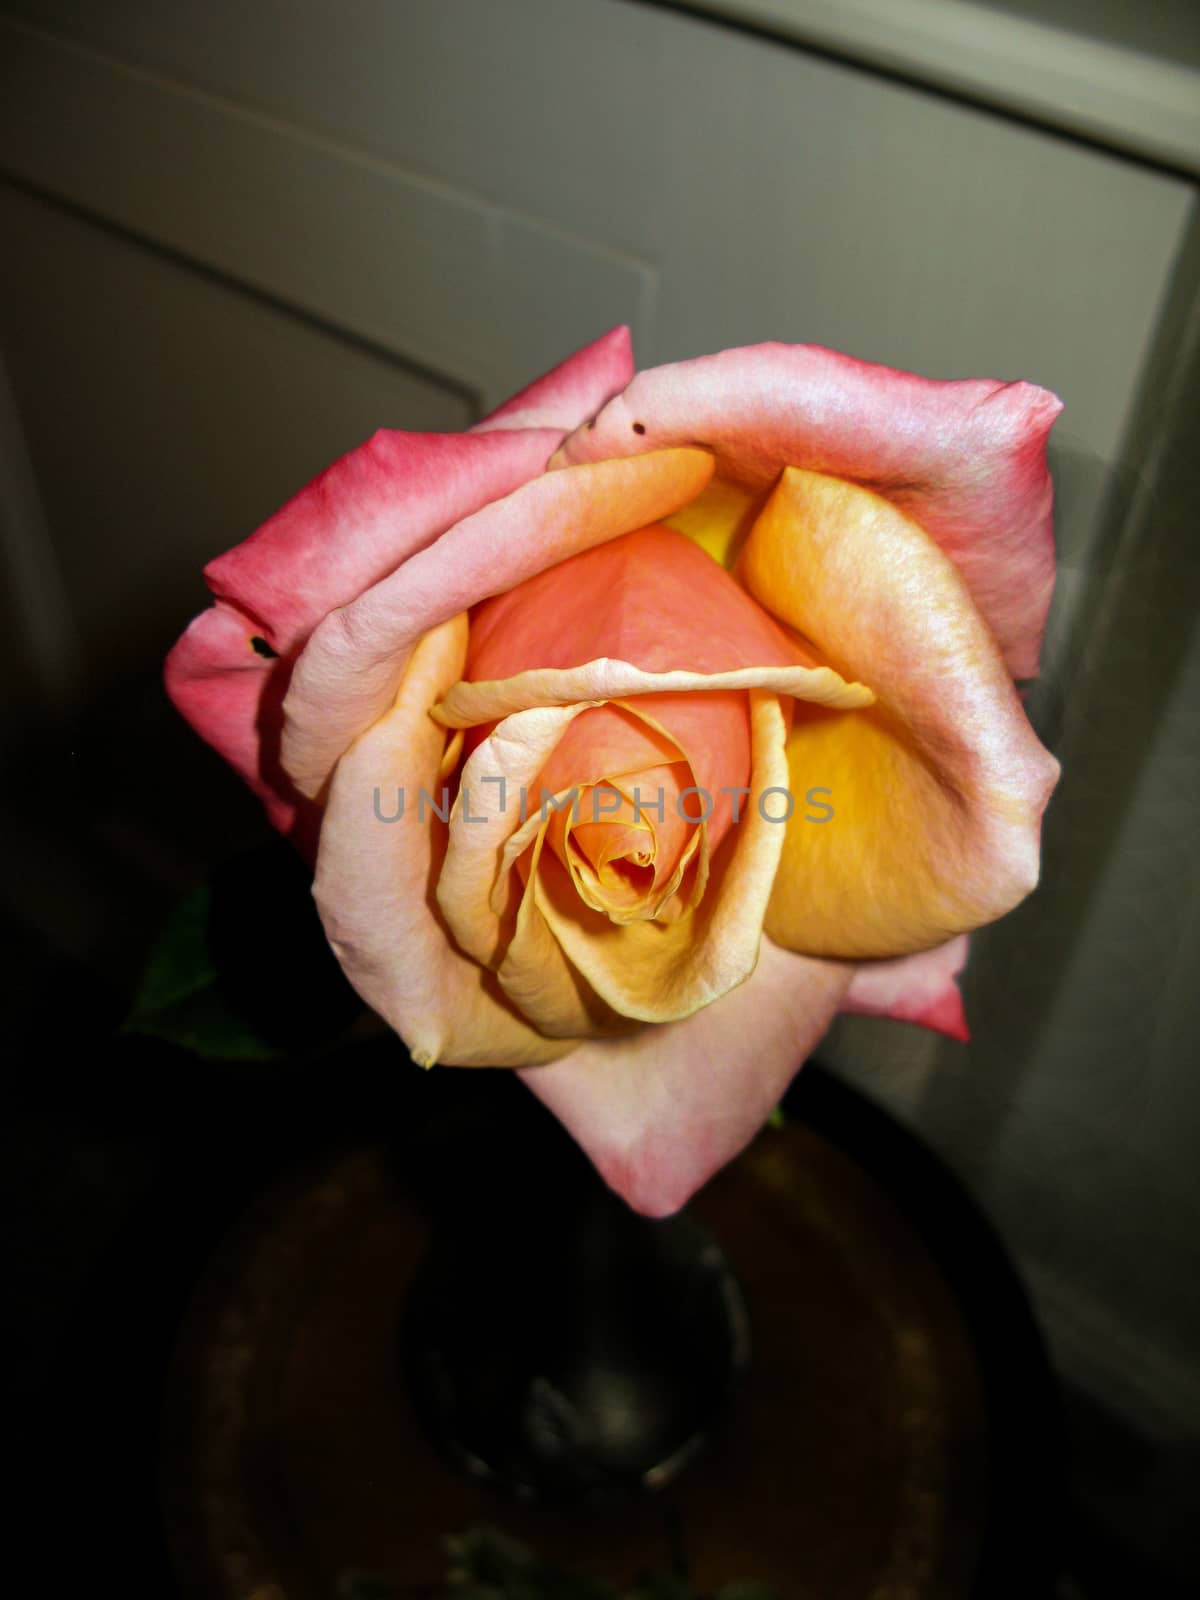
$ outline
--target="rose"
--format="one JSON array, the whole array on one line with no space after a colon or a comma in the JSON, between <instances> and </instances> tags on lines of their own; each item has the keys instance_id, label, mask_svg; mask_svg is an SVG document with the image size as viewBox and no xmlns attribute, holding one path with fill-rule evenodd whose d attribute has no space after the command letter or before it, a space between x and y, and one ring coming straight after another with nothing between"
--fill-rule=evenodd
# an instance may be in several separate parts
<instances>
[{"instance_id":1,"label":"rose","mask_svg":"<svg viewBox=\"0 0 1200 1600\"><path fill-rule=\"evenodd\" d=\"M167 688L184 714L239 770L315 864L315 894L330 942L354 984L424 1062L515 1065L633 1205L669 1212L755 1132L838 1008L904 1017L966 1037L954 976L965 958L965 933L1005 913L1036 884L1040 817L1058 770L1027 724L1012 678L1034 673L1054 572L1045 442L1059 402L1030 384L929 381L811 347L761 346L633 374L627 331L619 328L567 361L464 436L381 433L331 467L247 540L206 569L217 602L191 625L168 659Z\"/></svg>"}]
</instances>

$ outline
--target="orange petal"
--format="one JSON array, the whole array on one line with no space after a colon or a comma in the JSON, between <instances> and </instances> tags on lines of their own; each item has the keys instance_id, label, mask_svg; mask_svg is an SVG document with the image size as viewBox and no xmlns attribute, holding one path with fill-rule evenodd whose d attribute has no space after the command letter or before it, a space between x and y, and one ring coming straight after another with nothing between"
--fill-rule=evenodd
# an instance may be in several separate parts
<instances>
[{"instance_id":1,"label":"orange petal","mask_svg":"<svg viewBox=\"0 0 1200 1600\"><path fill-rule=\"evenodd\" d=\"M680 799L692 776L684 762L675 762L624 775L619 784L574 789L578 802L567 811L556 812L548 824L548 842L586 904L619 923L657 917L679 884L697 843L697 828Z\"/></svg>"},{"instance_id":2,"label":"orange petal","mask_svg":"<svg viewBox=\"0 0 1200 1600\"><path fill-rule=\"evenodd\" d=\"M568 958L598 996L620 1014L650 1022L674 1021L708 1004L744 980L754 970L767 906L786 830L753 805L747 807L736 832L728 839L719 861L714 861L706 893L694 910L672 922L636 921L620 926L582 905L567 875L552 855L545 855L530 880L531 898ZM750 697L754 759L750 785L756 795L787 782L784 749L786 724L776 695L757 691ZM512 948L519 949L520 926Z\"/></svg>"},{"instance_id":3,"label":"orange petal","mask_svg":"<svg viewBox=\"0 0 1200 1600\"><path fill-rule=\"evenodd\" d=\"M816 665L813 657L790 639L769 614L686 537L662 525L648 526L574 556L510 591L478 606L473 610L466 677L474 681L508 678L533 668L570 668L602 656L626 661L651 672L686 671L709 674L750 666Z\"/></svg>"},{"instance_id":4,"label":"orange petal","mask_svg":"<svg viewBox=\"0 0 1200 1600\"><path fill-rule=\"evenodd\" d=\"M732 824L732 800L727 790L747 784L751 758L748 704L744 692L717 690L700 694L645 694L625 708L611 703L591 709L570 726L551 757L541 781L553 792L572 786L612 782L625 774L635 774L665 761L687 760L692 775L674 790L668 806L677 806L678 787L696 788L703 792L688 799L690 817L707 811L708 849L716 851Z\"/></svg>"},{"instance_id":5,"label":"orange petal","mask_svg":"<svg viewBox=\"0 0 1200 1600\"><path fill-rule=\"evenodd\" d=\"M541 814L542 787L537 780L553 748L582 707L538 707L505 720L471 755L463 767L459 793L450 815L447 844L437 880L437 902L447 928L461 950L485 967L498 968L510 949L527 889L516 868L528 850L547 830ZM574 970L540 919L524 942L525 964L510 960L505 969L506 987L518 1012L536 1017L540 1033L558 1040L628 1033L632 1024L599 1000Z\"/></svg>"},{"instance_id":6,"label":"orange petal","mask_svg":"<svg viewBox=\"0 0 1200 1600\"><path fill-rule=\"evenodd\" d=\"M666 734L631 709L609 704L588 708L570 724L542 770L539 781L548 792L573 791L578 801L566 812L556 812L550 821L549 843L596 910L612 897L629 913L653 898L675 871L693 828L677 805L679 793L695 782L679 748ZM748 720L744 708L731 734L745 745L747 764L749 748ZM649 872L630 875L618 862L644 854ZM648 801L644 808L636 804L635 789ZM583 872L591 889L584 889L579 873ZM657 806L658 791L662 789L665 803Z\"/></svg>"},{"instance_id":7,"label":"orange petal","mask_svg":"<svg viewBox=\"0 0 1200 1600\"><path fill-rule=\"evenodd\" d=\"M680 750L674 741L643 718L616 705L606 704L588 708L567 727L543 769L542 784L553 793L572 784L589 785L649 766L680 759Z\"/></svg>"},{"instance_id":8,"label":"orange petal","mask_svg":"<svg viewBox=\"0 0 1200 1600\"><path fill-rule=\"evenodd\" d=\"M788 747L791 789L797 799L766 926L775 942L807 953L856 958L892 957L929 947L1001 916L1033 889L1038 877L1040 817L1059 770L1029 726L998 648L953 564L915 522L868 490L814 473L788 468L749 537L739 570L745 585L784 621L802 632L837 669L863 676L876 690L877 705L851 716L798 705ZM834 816L823 823L807 821L801 797L819 787Z\"/></svg>"},{"instance_id":9,"label":"orange petal","mask_svg":"<svg viewBox=\"0 0 1200 1600\"><path fill-rule=\"evenodd\" d=\"M742 668L818 668L812 653L792 639L744 590L679 532L663 526L649 526L577 557L473 611L467 677L476 681L521 677L532 669L572 668L607 656L659 674L679 670L706 676ZM709 844L715 849L731 824L730 803L722 788L745 784L749 765L748 717L744 697L705 682L706 695L653 693L653 702L639 707L640 716L655 719L692 762L696 785L713 797ZM569 734L549 786L599 780L563 766L589 735L579 723ZM628 771L646 763L630 756Z\"/></svg>"}]
</instances>

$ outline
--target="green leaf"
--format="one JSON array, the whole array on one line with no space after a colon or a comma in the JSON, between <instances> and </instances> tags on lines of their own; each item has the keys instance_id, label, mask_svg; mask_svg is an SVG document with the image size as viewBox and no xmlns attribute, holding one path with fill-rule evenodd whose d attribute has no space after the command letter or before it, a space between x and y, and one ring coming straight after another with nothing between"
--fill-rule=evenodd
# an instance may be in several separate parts
<instances>
[{"instance_id":1,"label":"green leaf","mask_svg":"<svg viewBox=\"0 0 1200 1600\"><path fill-rule=\"evenodd\" d=\"M209 885L201 885L185 898L172 912L153 950L137 994L121 1032L158 1037L209 1058L236 1060L279 1060L285 1052L266 1040L231 1004L211 954L210 937L212 897Z\"/></svg>"},{"instance_id":2,"label":"green leaf","mask_svg":"<svg viewBox=\"0 0 1200 1600\"><path fill-rule=\"evenodd\" d=\"M161 1037L206 1057L238 1061L309 1060L350 1043L368 1015L328 944L311 892L311 870L287 841L276 838L230 858L216 868L208 884L192 892L171 915L155 948L124 1031Z\"/></svg>"}]
</instances>

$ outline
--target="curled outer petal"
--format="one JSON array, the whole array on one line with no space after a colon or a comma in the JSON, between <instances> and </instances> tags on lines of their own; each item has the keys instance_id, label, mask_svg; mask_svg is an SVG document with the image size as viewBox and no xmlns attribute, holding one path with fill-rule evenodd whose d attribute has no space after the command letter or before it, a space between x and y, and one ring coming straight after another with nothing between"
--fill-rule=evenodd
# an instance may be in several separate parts
<instances>
[{"instance_id":1,"label":"curled outer petal","mask_svg":"<svg viewBox=\"0 0 1200 1600\"><path fill-rule=\"evenodd\" d=\"M284 774L279 757L283 720L282 706L291 663L256 649L257 624L234 606L219 601L195 618L170 652L163 671L167 694L194 730L224 757L262 801L273 825L287 836L313 832L308 803Z\"/></svg>"},{"instance_id":2,"label":"curled outer petal","mask_svg":"<svg viewBox=\"0 0 1200 1600\"><path fill-rule=\"evenodd\" d=\"M213 593L257 619L259 632L280 655L294 651L328 613L351 602L461 520L539 475L556 440L555 429L528 429L484 434L425 434L383 430L327 468L246 540L207 565L204 575Z\"/></svg>"},{"instance_id":3,"label":"curled outer petal","mask_svg":"<svg viewBox=\"0 0 1200 1600\"><path fill-rule=\"evenodd\" d=\"M428 707L462 671L468 623L462 614L428 633L413 653L394 706L369 729L342 760L330 788L313 892L332 948L357 992L402 1036L416 1060L427 1066L439 1060L465 1065L518 1065L555 1058L570 1046L539 1035L507 1002L491 974L457 949L436 907L434 890L445 848L445 828L431 805L422 816L419 804L421 787L436 800L446 736L428 717ZM396 813L390 801L377 811L372 801L377 786L389 797L405 790L404 813L394 822L379 819Z\"/></svg>"},{"instance_id":4,"label":"curled outer petal","mask_svg":"<svg viewBox=\"0 0 1200 1600\"><path fill-rule=\"evenodd\" d=\"M286 701L281 760L300 792L318 796L345 749L391 705L413 645L428 630L491 595L499 594L578 552L666 516L698 494L712 475L712 459L702 450L683 448L542 475L457 524L433 545L413 556L400 570L321 622L297 662Z\"/></svg>"},{"instance_id":5,"label":"curled outer petal","mask_svg":"<svg viewBox=\"0 0 1200 1600\"><path fill-rule=\"evenodd\" d=\"M702 445L716 456L718 477L762 494L787 466L807 469L873 489L918 522L957 566L1015 677L1034 676L1053 585L1052 487L1045 461L1045 438L1062 405L1054 395L1031 384L979 380L937 382L816 347L765 344L642 371L593 421L569 437L556 459L573 464L688 442Z\"/></svg>"},{"instance_id":6,"label":"curled outer petal","mask_svg":"<svg viewBox=\"0 0 1200 1600\"><path fill-rule=\"evenodd\" d=\"M536 669L497 682L457 683L432 712L438 721L451 728L466 728L539 705L567 705L583 700L621 700L632 696L704 691L767 689L821 706L853 711L873 704L874 693L862 683L848 682L832 667L777 666L751 667L707 674L688 671L647 672L627 662L602 658L567 669Z\"/></svg>"},{"instance_id":7,"label":"curled outer petal","mask_svg":"<svg viewBox=\"0 0 1200 1600\"><path fill-rule=\"evenodd\" d=\"M814 473L788 468L754 526L739 567L748 588L843 671L861 672L876 689L877 704L851 717L798 706L788 747L792 789L802 793L815 783L831 792L837 815L826 827L796 820L790 826L766 927L772 938L788 948L855 959L896 956L931 947L1005 914L1033 888L1038 878L1040 818L1059 769L1031 730L999 651L955 567L915 523L872 492Z\"/></svg>"},{"instance_id":8,"label":"curled outer petal","mask_svg":"<svg viewBox=\"0 0 1200 1600\"><path fill-rule=\"evenodd\" d=\"M968 939L964 934L936 948L896 960L859 963L841 1007L843 1013L885 1017L915 1023L965 1043L969 1038L962 998L955 979L964 968L968 954Z\"/></svg>"},{"instance_id":9,"label":"curled outer petal","mask_svg":"<svg viewBox=\"0 0 1200 1600\"><path fill-rule=\"evenodd\" d=\"M829 1026L851 978L846 964L811 959L779 949L764 939L757 969L741 987L685 1020L645 1030L628 1040L590 1041L559 1062L522 1072L522 1077L581 1145L607 1182L634 1208L650 1216L665 1216L679 1209L710 1176L739 1152L760 1129L798 1069Z\"/></svg>"},{"instance_id":10,"label":"curled outer petal","mask_svg":"<svg viewBox=\"0 0 1200 1600\"><path fill-rule=\"evenodd\" d=\"M283 707L294 659L318 623L438 538L450 525L537 475L560 435L548 430L523 430L481 437L382 432L332 465L240 545L209 564L204 575L218 600L195 620L168 657L164 681L169 696L191 725L233 765L265 803L274 825L294 835L300 817L306 834L313 832L313 813L284 771L281 754Z\"/></svg>"},{"instance_id":11,"label":"curled outer petal","mask_svg":"<svg viewBox=\"0 0 1200 1600\"><path fill-rule=\"evenodd\" d=\"M265 803L273 824L302 843L313 840L318 818L287 777L281 765L282 706L294 657L328 613L353 601L461 520L540 474L566 432L580 425L629 380L633 371L628 329L618 327L571 357L510 401L468 435L439 435L382 430L320 474L247 539L209 564L204 573L218 604L197 618L169 657L165 677L167 693L196 731L226 757Z\"/></svg>"},{"instance_id":12,"label":"curled outer petal","mask_svg":"<svg viewBox=\"0 0 1200 1600\"><path fill-rule=\"evenodd\" d=\"M510 399L471 430L476 433L510 428L555 428L564 434L582 425L627 385L635 373L630 330L622 324L573 355Z\"/></svg>"}]
</instances>

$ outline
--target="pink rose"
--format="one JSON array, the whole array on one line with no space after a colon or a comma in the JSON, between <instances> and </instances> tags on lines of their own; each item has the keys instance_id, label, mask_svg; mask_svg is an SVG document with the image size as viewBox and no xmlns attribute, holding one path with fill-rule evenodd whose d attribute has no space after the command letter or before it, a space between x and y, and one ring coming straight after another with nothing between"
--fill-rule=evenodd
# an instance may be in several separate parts
<instances>
[{"instance_id":1,"label":"pink rose","mask_svg":"<svg viewBox=\"0 0 1200 1600\"><path fill-rule=\"evenodd\" d=\"M167 689L191 724L229 759L315 864L315 893L327 935L351 981L423 1062L516 1066L633 1206L668 1213L753 1136L839 1008L900 1017L966 1037L955 977L965 958L965 934L1011 910L1038 881L1040 818L1058 771L1028 725L1012 678L1034 674L1055 572L1045 440L1060 402L1027 383L933 382L812 347L762 345L634 374L627 330L619 328L568 360L463 436L382 432L329 468L253 535L205 569L216 603L193 622L167 660Z\"/></svg>"}]
</instances>

